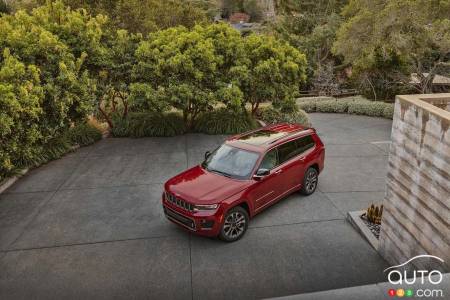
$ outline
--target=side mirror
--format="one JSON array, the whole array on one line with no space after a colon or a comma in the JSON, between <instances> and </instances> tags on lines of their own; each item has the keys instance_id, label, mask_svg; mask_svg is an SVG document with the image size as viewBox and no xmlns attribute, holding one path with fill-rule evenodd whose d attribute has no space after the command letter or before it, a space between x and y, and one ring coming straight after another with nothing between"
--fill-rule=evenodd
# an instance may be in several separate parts
<instances>
[{"instance_id":1,"label":"side mirror","mask_svg":"<svg viewBox=\"0 0 450 300\"><path fill-rule=\"evenodd\" d=\"M211 152L210 151L206 151L204 155L205 161L211 154Z\"/></svg>"},{"instance_id":2,"label":"side mirror","mask_svg":"<svg viewBox=\"0 0 450 300\"><path fill-rule=\"evenodd\" d=\"M255 180L259 180L266 176L270 174L270 170L269 169L261 168L260 170L259 168L253 177Z\"/></svg>"}]
</instances>

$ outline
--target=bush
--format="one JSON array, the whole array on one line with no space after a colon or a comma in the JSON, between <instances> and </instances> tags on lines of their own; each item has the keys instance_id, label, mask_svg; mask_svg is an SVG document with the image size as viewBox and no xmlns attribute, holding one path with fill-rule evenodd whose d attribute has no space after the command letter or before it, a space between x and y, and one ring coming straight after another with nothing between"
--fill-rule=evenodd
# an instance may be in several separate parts
<instances>
[{"instance_id":1,"label":"bush","mask_svg":"<svg viewBox=\"0 0 450 300\"><path fill-rule=\"evenodd\" d=\"M35 167L48 162L52 160L60 158L67 153L73 150L75 146L85 146L94 143L102 138L102 132L97 128L87 123L82 123L66 130L65 132L55 137L49 139L45 145L37 147L34 147L34 155L26 157L17 157L12 168L8 170L1 170L0 175L0 181L4 178L17 174L20 170L29 167Z\"/></svg>"},{"instance_id":2,"label":"bush","mask_svg":"<svg viewBox=\"0 0 450 300\"><path fill-rule=\"evenodd\" d=\"M269 106L270 107L265 107L260 109L259 117L263 121L268 124L282 123L286 122L287 123L297 123L305 126L309 126L310 124L309 118L307 114L304 110L299 110L295 112L289 113L284 113L274 108Z\"/></svg>"},{"instance_id":3,"label":"bush","mask_svg":"<svg viewBox=\"0 0 450 300\"><path fill-rule=\"evenodd\" d=\"M394 111L394 106L393 104L391 105L386 105L386 107L384 109L383 113L383 117L389 119L393 119Z\"/></svg>"},{"instance_id":4,"label":"bush","mask_svg":"<svg viewBox=\"0 0 450 300\"><path fill-rule=\"evenodd\" d=\"M85 123L74 127L70 128L67 134L67 136L72 146L73 145L86 146L94 143L102 138L102 133L99 129L92 125L87 123Z\"/></svg>"},{"instance_id":5,"label":"bush","mask_svg":"<svg viewBox=\"0 0 450 300\"><path fill-rule=\"evenodd\" d=\"M393 119L394 104L377 101L370 101L360 96L352 97L332 100L314 99L310 99L306 101L299 101L297 106L309 113L313 112L334 113L345 113L378 117L383 117L389 119Z\"/></svg>"},{"instance_id":6,"label":"bush","mask_svg":"<svg viewBox=\"0 0 450 300\"><path fill-rule=\"evenodd\" d=\"M144 113L129 113L126 118L122 118L117 115L113 116L113 127L111 132L114 137L167 137L182 134L187 131L181 114L173 112L167 113L146 112Z\"/></svg>"},{"instance_id":7,"label":"bush","mask_svg":"<svg viewBox=\"0 0 450 300\"><path fill-rule=\"evenodd\" d=\"M326 101L321 101L317 103L316 104L316 112L331 113L344 113L348 111L349 103L348 101L340 100L328 100Z\"/></svg>"},{"instance_id":8,"label":"bush","mask_svg":"<svg viewBox=\"0 0 450 300\"><path fill-rule=\"evenodd\" d=\"M251 115L246 112L238 112L224 108L221 108L216 110L208 112L202 113L199 117L195 125L194 131L209 134L234 134L243 132L257 128L259 126L257 122Z\"/></svg>"},{"instance_id":9,"label":"bush","mask_svg":"<svg viewBox=\"0 0 450 300\"><path fill-rule=\"evenodd\" d=\"M363 115L377 117L383 117L383 113L386 106L385 103L381 102L361 101L353 101L349 103L348 109L348 113L350 114Z\"/></svg>"},{"instance_id":10,"label":"bush","mask_svg":"<svg viewBox=\"0 0 450 300\"><path fill-rule=\"evenodd\" d=\"M306 101L302 101L298 103L298 107L308 113L315 112L316 110L316 105L317 101L313 101L310 100Z\"/></svg>"}]
</instances>

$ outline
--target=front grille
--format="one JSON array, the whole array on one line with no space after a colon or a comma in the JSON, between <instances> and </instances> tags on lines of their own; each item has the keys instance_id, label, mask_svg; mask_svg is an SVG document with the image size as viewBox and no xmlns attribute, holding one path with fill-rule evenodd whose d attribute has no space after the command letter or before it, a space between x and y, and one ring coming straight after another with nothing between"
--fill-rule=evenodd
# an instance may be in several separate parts
<instances>
[{"instance_id":1,"label":"front grille","mask_svg":"<svg viewBox=\"0 0 450 300\"><path fill-rule=\"evenodd\" d=\"M184 216L166 207L164 207L164 211L167 217L191 229L195 230L195 222L191 219Z\"/></svg>"},{"instance_id":2,"label":"front grille","mask_svg":"<svg viewBox=\"0 0 450 300\"><path fill-rule=\"evenodd\" d=\"M172 194L168 192L165 193L166 197L166 200L171 203L185 210L192 212L194 209L194 205L187 202Z\"/></svg>"}]
</instances>

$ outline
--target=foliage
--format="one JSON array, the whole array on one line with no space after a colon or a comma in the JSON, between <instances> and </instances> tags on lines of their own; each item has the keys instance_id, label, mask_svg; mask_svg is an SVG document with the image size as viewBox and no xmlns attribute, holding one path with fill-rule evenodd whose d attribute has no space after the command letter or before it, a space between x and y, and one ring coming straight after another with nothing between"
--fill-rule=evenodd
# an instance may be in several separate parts
<instances>
[{"instance_id":1,"label":"foliage","mask_svg":"<svg viewBox=\"0 0 450 300\"><path fill-rule=\"evenodd\" d=\"M130 104L134 98L129 96L132 94L132 69L136 62L136 58L134 54L139 44L143 39L141 34L131 34L125 30L106 31L104 41L104 48L109 50L102 56L102 60L98 62L98 68L96 79L97 86L96 91L96 101L99 118L107 122L111 129L112 125L112 114L120 114L124 118L127 116Z\"/></svg>"},{"instance_id":2,"label":"foliage","mask_svg":"<svg viewBox=\"0 0 450 300\"><path fill-rule=\"evenodd\" d=\"M194 131L209 134L232 134L244 132L258 127L257 121L249 114L245 111L238 111L230 110L225 108L221 108L213 111L204 112L200 115L198 121L195 126Z\"/></svg>"},{"instance_id":3,"label":"foliage","mask_svg":"<svg viewBox=\"0 0 450 300\"><path fill-rule=\"evenodd\" d=\"M40 84L39 71L37 67L33 65L27 66L11 55L9 49L5 49L0 64L0 173L0 177L14 169L17 166L27 165L25 163L40 153L40 149L35 147L43 138L38 122L44 114L41 104L44 92Z\"/></svg>"},{"instance_id":4,"label":"foliage","mask_svg":"<svg viewBox=\"0 0 450 300\"><path fill-rule=\"evenodd\" d=\"M367 210L365 214L365 216L369 222L377 224L381 224L382 215L383 211L383 205L379 206L375 206L373 203Z\"/></svg>"},{"instance_id":5,"label":"foliage","mask_svg":"<svg viewBox=\"0 0 450 300\"><path fill-rule=\"evenodd\" d=\"M311 99L299 102L299 107L309 113L311 112L334 113L345 113L378 117L393 119L394 107L393 103L388 103L377 101L370 101L361 97L351 97L339 99L329 100L325 99L313 100Z\"/></svg>"},{"instance_id":6,"label":"foliage","mask_svg":"<svg viewBox=\"0 0 450 300\"><path fill-rule=\"evenodd\" d=\"M26 65L35 65L39 70L40 83L43 89L42 106L45 116L40 119L40 125L44 133L44 138L51 136L55 133L66 128L73 122L83 120L92 109L93 99L92 95L93 83L84 67L87 54L80 47L76 48L70 43L83 45L87 48L89 43L95 40L96 36L90 34L89 30L79 24L85 22L94 24L94 20L84 18L80 13L70 14L60 1L35 9L30 16L22 10L13 15L7 15L0 18L0 26L2 30L0 37L0 48L8 48L11 54ZM80 28L87 31L76 36L75 32L79 32Z\"/></svg>"},{"instance_id":7,"label":"foliage","mask_svg":"<svg viewBox=\"0 0 450 300\"><path fill-rule=\"evenodd\" d=\"M140 113L130 113L124 119L120 116L113 116L114 125L111 131L114 137L150 137L154 136L165 137L178 135L182 134L186 131L182 117L179 113L172 112L161 114L163 113L147 112Z\"/></svg>"},{"instance_id":8,"label":"foliage","mask_svg":"<svg viewBox=\"0 0 450 300\"><path fill-rule=\"evenodd\" d=\"M3 177L17 169L37 164L64 153L70 141L65 140L64 136L72 125L83 123L93 108L93 92L95 85L89 74L89 66L98 53L98 46L101 34L99 33L103 18L92 18L81 11L71 11L57 1L33 10L32 15L20 10L12 15L3 15L0 19L0 46L2 53L0 60L0 134L1 138L0 159L0 176ZM61 146L56 145L57 141L61 141Z\"/></svg>"},{"instance_id":9,"label":"foliage","mask_svg":"<svg viewBox=\"0 0 450 300\"><path fill-rule=\"evenodd\" d=\"M326 64L339 65L340 61L338 57L333 56L331 50L336 37L336 32L342 21L340 11L347 1L339 0L300 1L286 0L281 1L276 1L276 7L277 11L280 15L270 28L276 36L286 41L306 54L309 63L307 71L308 77L311 81L307 82L308 86L312 84L312 80L316 78L322 65ZM333 74L337 70L331 70Z\"/></svg>"},{"instance_id":10,"label":"foliage","mask_svg":"<svg viewBox=\"0 0 450 300\"><path fill-rule=\"evenodd\" d=\"M15 155L13 156L18 160L14 160L14 165L7 169L3 168L0 168L0 181L4 178L19 173L21 169L29 167L35 167L48 162L52 160L60 158L67 153L73 150L75 146L87 146L101 139L102 135L101 131L92 125L86 123L82 123L79 125L75 126L60 134L49 139L44 145L40 145L40 147L33 147L34 155L26 157L26 158Z\"/></svg>"},{"instance_id":11,"label":"foliage","mask_svg":"<svg viewBox=\"0 0 450 300\"><path fill-rule=\"evenodd\" d=\"M87 123L83 123L71 128L70 128L67 135L72 145L86 146L94 143L102 138L102 133L99 129L92 125Z\"/></svg>"},{"instance_id":12,"label":"foliage","mask_svg":"<svg viewBox=\"0 0 450 300\"><path fill-rule=\"evenodd\" d=\"M348 112L349 105L351 101L348 101L336 99L337 100L330 100L318 102L316 105L315 111L317 112L330 113L344 113Z\"/></svg>"},{"instance_id":13,"label":"foliage","mask_svg":"<svg viewBox=\"0 0 450 300\"><path fill-rule=\"evenodd\" d=\"M183 117L188 128L193 128L200 113L210 110L219 99L231 109L236 109L250 102L253 115L262 101L272 101L277 107L292 106L295 92L305 77L304 73L306 62L304 55L292 47L271 37L256 35L241 38L240 33L225 24L216 24L208 26L197 26L190 30L183 27L179 27L157 32L141 43L136 52L137 64L134 68L134 76L137 82L133 87L132 95L138 105L144 105L155 107L164 107L156 103L164 101L183 112Z\"/></svg>"},{"instance_id":14,"label":"foliage","mask_svg":"<svg viewBox=\"0 0 450 300\"><path fill-rule=\"evenodd\" d=\"M314 78L312 83L314 90L318 92L320 96L321 95L328 95L330 96L336 94L339 90L339 84L333 69L333 63L329 62L322 65L319 65L315 71Z\"/></svg>"},{"instance_id":15,"label":"foliage","mask_svg":"<svg viewBox=\"0 0 450 300\"><path fill-rule=\"evenodd\" d=\"M0 0L0 14L4 13L6 14L10 13L11 9L7 3L6 4L5 0Z\"/></svg>"},{"instance_id":16,"label":"foliage","mask_svg":"<svg viewBox=\"0 0 450 300\"><path fill-rule=\"evenodd\" d=\"M251 105L251 113L255 114L261 102L272 102L275 108L285 109L285 107L292 108L294 104L294 96L298 91L300 85L306 80L306 60L305 55L288 44L273 37L261 35L252 34L244 39L244 43L246 58L243 63L235 66L230 69L233 80L243 93L243 100Z\"/></svg>"},{"instance_id":17,"label":"foliage","mask_svg":"<svg viewBox=\"0 0 450 300\"><path fill-rule=\"evenodd\" d=\"M260 109L258 115L261 120L268 124L285 123L296 123L300 124L304 126L310 126L309 118L307 114L304 110L300 110L289 113L284 113L272 107L268 106Z\"/></svg>"},{"instance_id":18,"label":"foliage","mask_svg":"<svg viewBox=\"0 0 450 300\"><path fill-rule=\"evenodd\" d=\"M92 14L102 14L109 17L114 28L121 28L133 33L141 33L145 34L159 30L181 25L186 27L191 28L196 24L206 22L209 9L213 9L213 4L208 1L188 0L120 0L115 1L107 0L99 0L95 1L87 0L64 0L65 3L75 8L85 8Z\"/></svg>"},{"instance_id":19,"label":"foliage","mask_svg":"<svg viewBox=\"0 0 450 300\"><path fill-rule=\"evenodd\" d=\"M437 72L449 66L450 52L450 21L448 17L450 13L450 1L406 0L351 0L345 8L343 14L346 20L337 32L337 39L334 45L334 53L343 57L347 63L354 64L354 76L362 82L368 82L372 89L374 98L380 98L391 97L396 91L385 93L397 85L415 88L417 92L424 93L431 91L432 80ZM411 86L410 73L418 73L420 80L420 84ZM425 71L430 76L424 76Z\"/></svg>"}]
</instances>

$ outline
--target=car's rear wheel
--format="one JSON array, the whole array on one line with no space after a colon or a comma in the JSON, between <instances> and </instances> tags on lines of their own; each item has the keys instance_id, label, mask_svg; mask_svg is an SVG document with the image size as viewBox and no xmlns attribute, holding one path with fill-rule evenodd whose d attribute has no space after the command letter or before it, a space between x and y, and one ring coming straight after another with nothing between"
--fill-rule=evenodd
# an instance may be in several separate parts
<instances>
[{"instance_id":1,"label":"car's rear wheel","mask_svg":"<svg viewBox=\"0 0 450 300\"><path fill-rule=\"evenodd\" d=\"M318 182L318 173L316 169L312 167L309 167L304 176L302 188L301 190L302 194L307 195L311 195L316 190Z\"/></svg>"},{"instance_id":2,"label":"car's rear wheel","mask_svg":"<svg viewBox=\"0 0 450 300\"><path fill-rule=\"evenodd\" d=\"M247 212L243 207L237 206L228 211L224 218L224 222L220 231L219 238L227 242L231 242L235 241L239 239L243 236L246 231L248 227L249 217Z\"/></svg>"}]
</instances>

